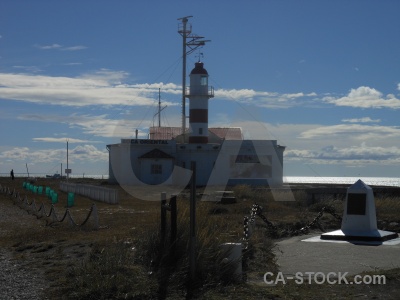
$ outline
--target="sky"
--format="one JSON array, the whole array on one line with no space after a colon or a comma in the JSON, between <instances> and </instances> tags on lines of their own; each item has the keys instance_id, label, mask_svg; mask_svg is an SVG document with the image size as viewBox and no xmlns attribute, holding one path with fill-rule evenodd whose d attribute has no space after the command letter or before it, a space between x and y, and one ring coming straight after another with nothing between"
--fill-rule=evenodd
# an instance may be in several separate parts
<instances>
[{"instance_id":1,"label":"sky","mask_svg":"<svg viewBox=\"0 0 400 300\"><path fill-rule=\"evenodd\" d=\"M189 55L187 61L187 74L200 58L209 74L209 83L216 91L209 104L209 127L241 127L246 139L272 139L285 146L284 161L284 176L325 176L400 177L400 17L400 2L396 0L376 1L367 0L247 1L134 1L88 0L84 1L2 0L0 4L0 175L6 176L12 168L17 175L33 174L54 174L66 168L68 139L68 163L73 175L108 175L108 153L106 146L134 136L137 128L140 138L148 138L148 126L157 125L157 111L159 92L163 107L161 121L163 126L181 126L182 38L178 32L179 18L189 16L192 32L209 40L205 46Z\"/></svg>"}]
</instances>

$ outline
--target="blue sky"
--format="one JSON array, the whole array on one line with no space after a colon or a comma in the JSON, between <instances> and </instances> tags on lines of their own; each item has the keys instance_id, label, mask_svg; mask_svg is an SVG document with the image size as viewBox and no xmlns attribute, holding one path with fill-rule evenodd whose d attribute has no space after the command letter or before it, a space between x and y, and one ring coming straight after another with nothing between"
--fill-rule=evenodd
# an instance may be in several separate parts
<instances>
[{"instance_id":1,"label":"blue sky","mask_svg":"<svg viewBox=\"0 0 400 300\"><path fill-rule=\"evenodd\" d=\"M192 32L212 41L189 56L187 70L191 70L200 52L216 95L209 103L209 126L241 126L248 139L275 139L285 147L284 176L348 176L399 177L400 153L400 37L399 1L225 1L63 1L18 1L4 0L0 4L0 172L8 174L12 167L16 173L26 173L26 163L31 173L60 173L60 164L66 165L66 140L69 139L69 166L75 174L108 174L108 155L106 145L134 135L137 128L141 137L146 139L149 126L153 125L160 87L163 105L168 105L161 117L164 126L179 126L181 96L181 37L177 32L180 17L191 15Z\"/></svg>"}]
</instances>

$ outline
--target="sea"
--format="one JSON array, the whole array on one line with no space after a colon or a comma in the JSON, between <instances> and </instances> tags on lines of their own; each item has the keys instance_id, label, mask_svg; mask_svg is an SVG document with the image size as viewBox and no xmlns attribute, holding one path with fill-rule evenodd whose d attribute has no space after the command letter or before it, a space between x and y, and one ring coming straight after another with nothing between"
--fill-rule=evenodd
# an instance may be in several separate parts
<instances>
[{"instance_id":1,"label":"sea","mask_svg":"<svg viewBox=\"0 0 400 300\"><path fill-rule=\"evenodd\" d=\"M303 176L284 176L283 180L285 184L307 183L338 184L348 184L350 185L361 179L366 185L381 186L400 187L400 178L394 177L337 177ZM69 178L89 178L107 180L109 175L101 175L97 174L93 175L79 174L71 174ZM29 176L36 177L46 177L46 174L40 173L33 173ZM0 173L0 177L5 177L9 176L9 173ZM16 174L16 177L26 177L26 173L24 174Z\"/></svg>"},{"instance_id":2,"label":"sea","mask_svg":"<svg viewBox=\"0 0 400 300\"><path fill-rule=\"evenodd\" d=\"M99 174L92 175L88 174L72 174L68 177L73 178L83 178L102 179L107 180L108 178L108 174L99 175ZM46 173L31 173L30 171L29 176L29 177L44 178L45 178L50 174ZM21 177L25 178L28 177L28 174L26 173L14 173L15 177ZM8 173L0 173L0 177L8 177L11 175ZM65 174L62 175L65 176Z\"/></svg>"},{"instance_id":3,"label":"sea","mask_svg":"<svg viewBox=\"0 0 400 300\"><path fill-rule=\"evenodd\" d=\"M367 185L380 186L400 187L400 178L392 177L320 177L314 176L316 177L292 176L287 176L283 178L284 183L290 184L301 183L306 183L339 184L352 184L356 182L360 179Z\"/></svg>"}]
</instances>

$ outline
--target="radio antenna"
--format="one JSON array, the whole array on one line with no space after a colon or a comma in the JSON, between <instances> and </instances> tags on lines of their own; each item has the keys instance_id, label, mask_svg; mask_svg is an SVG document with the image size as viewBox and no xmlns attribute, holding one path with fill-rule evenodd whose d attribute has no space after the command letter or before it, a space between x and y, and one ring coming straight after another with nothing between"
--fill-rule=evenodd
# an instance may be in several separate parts
<instances>
[{"instance_id":1,"label":"radio antenna","mask_svg":"<svg viewBox=\"0 0 400 300\"><path fill-rule=\"evenodd\" d=\"M200 47L204 46L206 42L209 42L209 40L204 40L204 37L192 34L192 28L191 24L188 24L188 19L194 16L188 16L177 19L182 22L178 26L178 32L182 37L182 98L182 126L181 130L184 135L186 128L186 57L194 51Z\"/></svg>"}]
</instances>

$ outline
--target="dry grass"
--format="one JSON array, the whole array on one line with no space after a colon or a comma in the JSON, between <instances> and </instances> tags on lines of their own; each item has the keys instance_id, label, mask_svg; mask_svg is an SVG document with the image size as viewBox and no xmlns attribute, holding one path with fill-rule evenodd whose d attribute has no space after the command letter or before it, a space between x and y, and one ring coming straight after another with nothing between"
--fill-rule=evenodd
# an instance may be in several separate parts
<instances>
[{"instance_id":1,"label":"dry grass","mask_svg":"<svg viewBox=\"0 0 400 300\"><path fill-rule=\"evenodd\" d=\"M52 284L48 293L55 298L82 299L154 299L161 295L173 299L186 298L187 284L188 260L187 256L189 221L189 204L187 192L178 196L178 240L173 252L168 242L161 247L159 231L160 207L159 201L145 201L136 199L117 186L108 186L119 189L121 203L112 205L96 202L101 230L93 230L89 227L74 228L65 223L52 226L45 226L45 220L20 212L18 216L19 222L5 225L9 228L8 233L2 233L0 245L14 249L17 258L24 259L34 258L42 264L46 263L46 274L51 280ZM341 215L343 210L343 201L332 198L309 205L305 191L289 192L272 192L266 189L253 189L247 186L235 186L233 190L238 202L230 205L224 205L202 201L197 201L197 260L198 264L197 283L192 292L208 299L221 299L229 292L232 299L252 299L256 297L274 298L274 292L285 298L290 298L287 290L267 291L256 286L243 284L231 284L222 265L218 263L221 259L218 245L227 242L240 242L243 237L243 217L250 215L251 207L255 202L264 208L263 214L273 223L283 230L300 228L312 220L322 208L328 206ZM267 270L275 272L277 268L272 250L274 244L269 230L262 220L257 220L257 229L251 239L249 249L244 255L244 266L249 282L258 278ZM398 197L383 197L376 199L378 219L383 219L389 222L399 222L400 202ZM75 204L70 210L75 222L80 223L85 219L93 201L75 194ZM51 204L45 195L35 195L22 189L22 178L12 182L8 179L0 179L0 183L27 194L29 200L34 198L37 204L44 203L48 212ZM67 194L59 191L59 202L54 205L59 215L66 210ZM325 214L322 220L325 229L336 228L341 224L331 216ZM48 186L58 191L59 180L39 179L34 185ZM105 185L103 181L86 179L83 183L100 184ZM11 201L0 194L0 201ZM298 287L293 287L295 293L299 293Z\"/></svg>"},{"instance_id":2,"label":"dry grass","mask_svg":"<svg viewBox=\"0 0 400 300\"><path fill-rule=\"evenodd\" d=\"M399 222L400 220L400 202L398 197L388 196L382 196L384 197L377 198L376 201L376 208L377 216L378 218L393 221Z\"/></svg>"}]
</instances>

